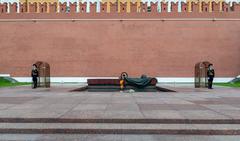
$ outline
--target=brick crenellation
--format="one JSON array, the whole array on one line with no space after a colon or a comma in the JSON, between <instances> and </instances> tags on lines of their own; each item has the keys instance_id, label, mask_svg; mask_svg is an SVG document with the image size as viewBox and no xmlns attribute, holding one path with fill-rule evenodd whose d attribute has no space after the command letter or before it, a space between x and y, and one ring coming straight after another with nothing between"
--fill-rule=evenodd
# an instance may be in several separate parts
<instances>
[{"instance_id":1,"label":"brick crenellation","mask_svg":"<svg viewBox=\"0 0 240 141\"><path fill-rule=\"evenodd\" d=\"M186 2L188 3L180 2L182 3L176 2L177 3L171 2L157 2L155 3L151 2L149 6L148 3L139 2L133 3L119 3L115 2L115 3L110 2L100 3L95 2L95 3L90 2L90 3L85 2L83 3L79 2L79 3L73 2L75 3L66 3L68 2L60 3L61 2L47 3L48 2L40 3L35 2L33 3L0 3L0 14L17 13L77 13L81 14L88 13L114 13L114 14L118 13L122 14L123 13L165 13L178 13L176 12L187 13L194 12L198 13L225 12L240 12L240 3L233 2L232 4L224 2L218 2L212 1L214 2Z\"/></svg>"}]
</instances>

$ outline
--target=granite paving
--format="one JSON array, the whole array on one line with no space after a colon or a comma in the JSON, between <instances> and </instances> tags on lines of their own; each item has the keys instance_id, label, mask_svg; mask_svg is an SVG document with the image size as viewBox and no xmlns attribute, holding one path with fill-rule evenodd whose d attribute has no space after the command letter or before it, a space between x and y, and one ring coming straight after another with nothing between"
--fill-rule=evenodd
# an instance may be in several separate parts
<instances>
[{"instance_id":1,"label":"granite paving","mask_svg":"<svg viewBox=\"0 0 240 141\"><path fill-rule=\"evenodd\" d=\"M224 136L218 135L213 136L193 135L187 135L189 136L183 135L130 135L132 134L124 135L117 135L103 134L99 135L95 134L96 135L82 134L69 134L65 135L61 134L43 134L45 135L39 134L0 134L0 140L3 141L9 140L26 141L66 141L64 140L71 141L239 141L240 136Z\"/></svg>"},{"instance_id":2,"label":"granite paving","mask_svg":"<svg viewBox=\"0 0 240 141\"><path fill-rule=\"evenodd\" d=\"M69 92L72 90L82 86L81 84L77 85L66 85L63 84L59 85L55 85L50 88L44 88L32 89L28 86L24 86L7 88L0 88L0 118L69 118L97 118L112 119L116 118L144 119L146 118L151 119L167 119L165 118L174 119L240 119L240 89L238 88L216 87L212 90L200 88L201 89L196 89L191 86L179 85L181 86L174 85L174 87L166 86L168 88L176 90L178 92L137 92L133 93L111 92Z\"/></svg>"},{"instance_id":3,"label":"granite paving","mask_svg":"<svg viewBox=\"0 0 240 141\"><path fill-rule=\"evenodd\" d=\"M0 118L47 118L70 119L138 119L142 120L147 119L155 119L206 120L215 120L220 119L227 120L240 119L240 88L215 87L211 90L205 89L194 89L193 85L163 84L158 85L174 90L178 92L140 92L132 93L110 92L69 92L72 90L81 87L82 84L69 85L63 84L56 84L49 88L44 88L32 89L28 86L23 86L7 88L0 88ZM143 134L139 135L129 134L63 134L11 134L0 134L0 140L32 140L36 141L45 140L49 141L57 140L104 141L164 141L168 140L175 141L239 141L240 136L205 135L151 135ZM236 130L240 130L240 124L172 124L156 124L152 123L144 124L129 124L85 123L27 123L23 123L0 123L0 129L9 128L56 128L60 129L65 127L70 128L98 128L105 129L109 128L116 129L188 129L216 130L214 129L227 130L231 129Z\"/></svg>"},{"instance_id":4,"label":"granite paving","mask_svg":"<svg viewBox=\"0 0 240 141\"><path fill-rule=\"evenodd\" d=\"M135 123L126 124L124 123L74 123L0 123L0 128L1 130L6 129L33 129L31 130L38 129L87 129L98 130L96 129L105 130L103 129L125 130L131 129L138 130L188 130L186 129L193 130L210 130L208 129L215 130L240 130L240 124L151 124L141 123L143 124Z\"/></svg>"}]
</instances>

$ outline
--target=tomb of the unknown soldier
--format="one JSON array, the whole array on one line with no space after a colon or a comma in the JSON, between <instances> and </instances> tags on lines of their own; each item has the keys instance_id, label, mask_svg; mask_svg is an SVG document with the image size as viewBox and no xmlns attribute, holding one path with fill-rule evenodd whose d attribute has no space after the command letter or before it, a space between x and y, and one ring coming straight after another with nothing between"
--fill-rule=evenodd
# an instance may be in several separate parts
<instances>
[{"instance_id":1,"label":"tomb of the unknown soldier","mask_svg":"<svg viewBox=\"0 0 240 141\"><path fill-rule=\"evenodd\" d=\"M240 22L240 0L234 0L81 0L0 0L0 140L29 140L36 141L49 140L114 141L230 141L238 141L240 137Z\"/></svg>"}]
</instances>

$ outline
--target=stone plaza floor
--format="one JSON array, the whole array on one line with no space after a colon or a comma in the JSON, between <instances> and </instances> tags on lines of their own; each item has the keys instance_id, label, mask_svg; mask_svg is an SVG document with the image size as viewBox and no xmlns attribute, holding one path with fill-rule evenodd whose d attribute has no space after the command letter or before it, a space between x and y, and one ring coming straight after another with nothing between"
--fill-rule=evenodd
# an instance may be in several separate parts
<instances>
[{"instance_id":1,"label":"stone plaza floor","mask_svg":"<svg viewBox=\"0 0 240 141\"><path fill-rule=\"evenodd\" d=\"M175 90L178 92L146 92L148 93L141 92L131 93L109 92L69 92L78 87L78 85L56 85L49 88L32 89L28 86L8 88L0 88L0 118L12 117L11 118L17 117L20 118L85 118L105 118L103 119L112 118L132 118L134 119L149 118L187 119L240 119L240 88L232 88L218 87L212 90L204 89L195 89L190 86L177 86L173 87L165 86Z\"/></svg>"},{"instance_id":2,"label":"stone plaza floor","mask_svg":"<svg viewBox=\"0 0 240 141\"><path fill-rule=\"evenodd\" d=\"M194 135L114 135L104 134L98 135L92 134L94 135L84 134L79 135L77 134L63 134L65 135L57 134L43 134L45 135L39 134L30 134L26 135L18 134L5 134L1 135L0 133L0 140L8 141L12 140L17 141L239 141L240 136L224 136L220 135L216 136L217 135L212 136Z\"/></svg>"},{"instance_id":3,"label":"stone plaza floor","mask_svg":"<svg viewBox=\"0 0 240 141\"><path fill-rule=\"evenodd\" d=\"M69 92L81 86L77 84L72 85L60 84L56 84L49 88L44 88L32 89L28 86L24 86L7 88L0 88L0 119L15 118L45 118L68 119L151 119L169 119L210 120L240 120L240 89L238 88L216 87L212 90L200 88L196 89L190 84L183 85L173 84L161 84L159 85L174 90L178 92L138 92L134 93L108 92ZM96 140L155 140L181 140L187 141L190 140L194 140L198 141L203 140L207 141L209 140L214 141L221 140L239 141L240 136L207 136L189 135L187 136L181 135L113 135L109 134L105 135L83 135L85 134L79 135L76 134L72 135L48 134L44 135L38 134L0 134L0 140L87 140L91 141ZM11 124L0 123L0 128L11 126ZM225 125L218 128L227 128L229 125ZM240 129L239 123L235 128ZM204 127L198 125L199 129ZM26 124L23 126L32 126ZM206 126L211 128L211 125Z\"/></svg>"}]
</instances>

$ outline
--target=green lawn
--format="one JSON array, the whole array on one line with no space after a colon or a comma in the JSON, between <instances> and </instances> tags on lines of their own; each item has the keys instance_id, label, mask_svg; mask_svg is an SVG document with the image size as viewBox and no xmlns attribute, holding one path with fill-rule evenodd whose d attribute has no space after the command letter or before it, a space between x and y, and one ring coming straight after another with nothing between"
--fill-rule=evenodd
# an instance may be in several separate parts
<instances>
[{"instance_id":1,"label":"green lawn","mask_svg":"<svg viewBox=\"0 0 240 141\"><path fill-rule=\"evenodd\" d=\"M221 86L232 87L236 87L240 88L240 82L237 82L233 83L213 83L216 85Z\"/></svg>"},{"instance_id":2,"label":"green lawn","mask_svg":"<svg viewBox=\"0 0 240 141\"><path fill-rule=\"evenodd\" d=\"M2 77L0 77L0 87L10 87L15 86L26 85L30 85L31 83L22 82L18 82L12 83L11 81L7 80Z\"/></svg>"}]
</instances>

